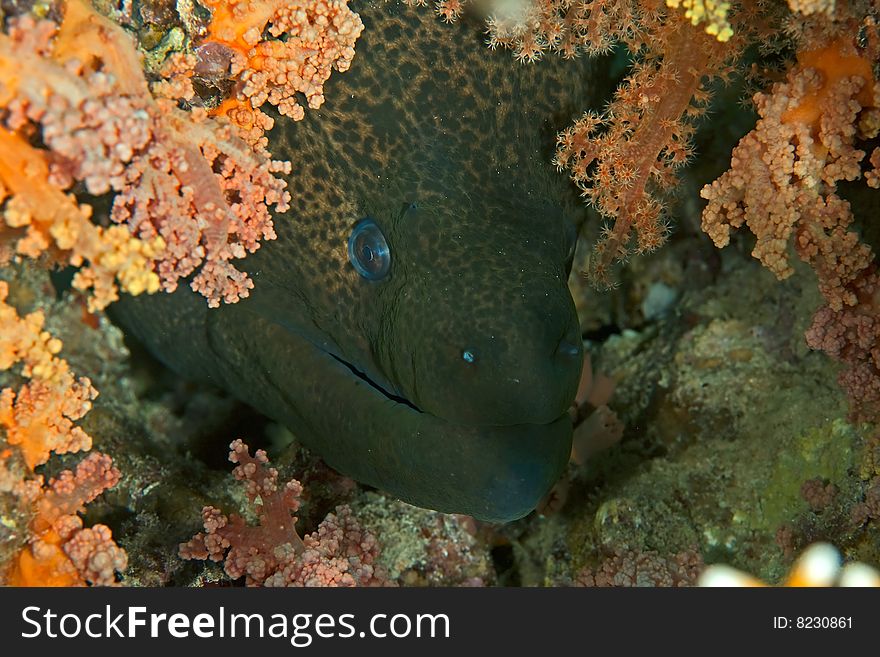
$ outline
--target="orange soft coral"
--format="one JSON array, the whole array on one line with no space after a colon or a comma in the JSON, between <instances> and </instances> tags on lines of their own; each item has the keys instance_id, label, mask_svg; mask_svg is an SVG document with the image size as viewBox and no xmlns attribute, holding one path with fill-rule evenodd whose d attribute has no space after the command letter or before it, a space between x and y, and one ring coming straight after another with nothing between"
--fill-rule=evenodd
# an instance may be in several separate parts
<instances>
[{"instance_id":1,"label":"orange soft coral","mask_svg":"<svg viewBox=\"0 0 880 657\"><path fill-rule=\"evenodd\" d=\"M118 288L133 295L159 290L159 276L152 271L153 261L165 246L161 238L142 240L133 237L125 228L117 226L106 228L94 225L90 220L91 207L77 203L74 197L50 182L49 167L44 153L31 146L19 135L0 127L0 202L6 200L2 216L10 229L19 229L25 233L16 241L16 253L34 258L53 247L59 258L74 266L86 265L75 276L74 285L78 290L91 291L89 306L91 310L101 309L118 297Z\"/></svg>"},{"instance_id":2,"label":"orange soft coral","mask_svg":"<svg viewBox=\"0 0 880 657\"><path fill-rule=\"evenodd\" d=\"M70 376L70 385L53 387L41 381L35 381L22 386L16 394L10 389L4 389L0 394L0 425L6 429L8 444L20 446L27 465L31 468L46 462L51 452L59 453L76 452L90 449L92 442L87 433L73 423L83 417L91 407L91 402L97 394L86 378L74 382Z\"/></svg>"},{"instance_id":3,"label":"orange soft coral","mask_svg":"<svg viewBox=\"0 0 880 657\"><path fill-rule=\"evenodd\" d=\"M9 388L0 391L0 428L5 429L7 443L19 447L29 468L45 463L52 452L65 453L91 449L91 439L83 430L73 424L88 412L97 393L87 378L75 379L66 362L57 356L62 344L43 330L44 317L39 311L20 318L14 309L5 303L9 288L5 282L0 282L0 369L8 369L20 363L22 375L32 380L16 391Z\"/></svg>"},{"instance_id":4,"label":"orange soft coral","mask_svg":"<svg viewBox=\"0 0 880 657\"><path fill-rule=\"evenodd\" d=\"M560 170L568 170L585 197L609 223L596 247L589 274L595 283L611 285L610 266L616 261L623 261L631 251L630 243L634 240L636 253L652 252L666 241L668 228L664 214L664 196L676 183L678 169L688 162L692 153L693 119L701 114L709 98L707 85L710 80L727 72L725 61L736 51L736 40L723 46L712 37L696 30L682 18L671 16L645 24L652 36L649 48L617 90L613 101L603 114L588 113L558 137L555 161Z\"/></svg>"},{"instance_id":5,"label":"orange soft coral","mask_svg":"<svg viewBox=\"0 0 880 657\"><path fill-rule=\"evenodd\" d=\"M781 280L794 273L789 261L789 246L814 269L825 304L817 311L805 336L809 347L823 351L844 364L838 381L849 397L852 419L875 420L880 416L880 350L876 349L880 328L880 283L872 250L852 227L854 219L849 202L837 194L837 183L859 179L866 154L859 142L876 137L880 128L880 83L873 73L873 64L879 56L875 22L841 13L841 26L822 15L807 24L797 63L790 68L784 81L754 97L760 118L754 130L743 138L734 150L730 170L701 191L709 202L702 216L703 229L720 248L729 243L731 231L746 225L757 237L752 254ZM876 171L869 170L865 176L868 186L877 186ZM875 148L869 163L876 169L880 156ZM858 41L861 26L867 38Z\"/></svg>"},{"instance_id":6,"label":"orange soft coral","mask_svg":"<svg viewBox=\"0 0 880 657\"><path fill-rule=\"evenodd\" d=\"M271 119L259 109L266 102L275 106L282 115L298 120L304 117L304 109L297 99L298 94L304 95L310 108L319 108L324 102L323 86L333 69L342 72L349 68L355 53L354 46L364 27L359 16L348 7L348 0L305 0L301 2L282 2L278 0L237 0L233 2L204 0L213 13L207 36L202 45L211 44L227 47L230 61L230 75L237 81L232 97L215 109L215 114L224 115L241 127L252 143L259 140L262 131L271 127Z\"/></svg>"},{"instance_id":7,"label":"orange soft coral","mask_svg":"<svg viewBox=\"0 0 880 657\"><path fill-rule=\"evenodd\" d=\"M207 116L204 111L183 112L169 98L152 98L133 41L122 28L95 12L84 0L68 0L62 25L23 17L13 22L8 35L0 35L0 121L6 129L0 162L6 160L7 176L0 171L0 199L5 198L6 224L28 231L17 247L20 254L35 255L51 247L63 252L71 265L87 264L74 281L76 287L93 290L91 308L101 308L116 298L116 284L131 293L174 290L180 279L193 275L192 287L206 297L211 307L245 297L254 283L231 263L258 248L261 240L275 238L270 210L286 211L289 197L276 173L289 170L289 163L272 162L264 151L256 152L232 132L231 127ZM117 191L110 216L117 225L106 229L90 225L89 210L64 194L75 183L82 183L93 196ZM45 148L33 148L27 138L38 130ZM53 201L39 208L40 193Z\"/></svg>"},{"instance_id":8,"label":"orange soft coral","mask_svg":"<svg viewBox=\"0 0 880 657\"><path fill-rule=\"evenodd\" d=\"M14 308L6 303L9 290L7 282L0 281L0 370L6 370L21 362L22 366L22 375L28 378L35 377L49 381L59 381L67 371L67 364L56 356L62 348L61 341L51 336L48 332L43 330L44 318L42 312L34 312L22 318Z\"/></svg>"},{"instance_id":9,"label":"orange soft coral","mask_svg":"<svg viewBox=\"0 0 880 657\"><path fill-rule=\"evenodd\" d=\"M93 452L81 462L74 471L67 470L31 495L36 512L31 525L31 542L19 554L6 576L6 584L13 586L56 586L111 585L116 582L116 574L127 567L127 554L113 541L110 529L101 523L85 529L79 515L85 506L105 490L112 487L118 482L120 474L108 456Z\"/></svg>"},{"instance_id":10,"label":"orange soft coral","mask_svg":"<svg viewBox=\"0 0 880 657\"><path fill-rule=\"evenodd\" d=\"M731 230L746 224L758 238L752 254L780 279L792 274L787 253L790 241L800 257L816 270L823 295L834 311L858 302L851 285L874 258L870 250L849 227L853 219L849 203L836 194L837 182L858 179L865 152L856 147L856 139L876 136L876 121L869 120L880 108L880 86L872 74L871 63L875 55L864 51L849 38L839 38L828 44L803 52L783 82L754 98L761 118L754 130L741 140L733 153L730 171L701 191L708 202L702 221L704 230L720 248L728 244Z\"/></svg>"},{"instance_id":11,"label":"orange soft coral","mask_svg":"<svg viewBox=\"0 0 880 657\"><path fill-rule=\"evenodd\" d=\"M96 453L88 455L73 472L65 471L44 486L42 476L33 474L33 469L47 461L51 453L76 452L91 449L92 438L73 423L88 412L97 393L87 378L75 379L66 361L57 356L63 344L44 330L43 313L35 312L22 317L7 302L8 284L0 280L0 371L15 368L28 381L15 392L11 387L0 390L0 490L18 497L18 507L32 509L29 540L5 574L5 584L28 586L69 586L89 583L103 585L115 583L115 572L126 568L126 554L113 541L109 528L100 525L85 529L79 516L85 505L119 480L120 474L109 457Z\"/></svg>"}]
</instances>

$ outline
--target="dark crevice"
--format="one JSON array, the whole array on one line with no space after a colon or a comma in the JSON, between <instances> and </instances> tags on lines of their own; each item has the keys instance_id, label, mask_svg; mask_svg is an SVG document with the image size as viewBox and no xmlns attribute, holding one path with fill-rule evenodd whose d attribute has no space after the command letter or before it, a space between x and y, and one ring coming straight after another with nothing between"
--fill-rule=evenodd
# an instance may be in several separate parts
<instances>
[{"instance_id":1,"label":"dark crevice","mask_svg":"<svg viewBox=\"0 0 880 657\"><path fill-rule=\"evenodd\" d=\"M497 586L514 587L521 585L521 578L518 569L514 550L512 544L506 543L505 544L494 546L491 550L491 556L497 579Z\"/></svg>"},{"instance_id":2,"label":"dark crevice","mask_svg":"<svg viewBox=\"0 0 880 657\"><path fill-rule=\"evenodd\" d=\"M618 335L622 333L621 327L613 323L603 325L595 329L588 331L582 332L582 338L591 342L601 343L607 341L611 336Z\"/></svg>"}]
</instances>

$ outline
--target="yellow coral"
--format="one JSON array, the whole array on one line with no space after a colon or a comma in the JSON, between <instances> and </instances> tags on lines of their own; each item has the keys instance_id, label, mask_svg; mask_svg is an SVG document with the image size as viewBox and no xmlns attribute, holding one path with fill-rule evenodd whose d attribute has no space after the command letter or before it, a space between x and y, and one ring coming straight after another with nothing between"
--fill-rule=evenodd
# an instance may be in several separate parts
<instances>
[{"instance_id":1,"label":"yellow coral","mask_svg":"<svg viewBox=\"0 0 880 657\"><path fill-rule=\"evenodd\" d=\"M79 513L103 491L117 484L120 474L107 455L91 453L72 471L65 471L45 485L42 476L32 473L35 467L46 462L52 452L63 453L89 450L92 444L91 436L73 423L88 412L97 393L87 378L75 379L66 361L58 357L63 344L44 330L44 315L39 311L22 317L7 302L8 284L0 280L0 371L20 366L21 375L30 380L16 391L8 387L0 390L0 489L15 496L23 507L33 509L33 516L29 524L29 541L0 574L0 583L15 586L40 586L113 585L117 574L126 568L128 556L113 540L111 530L103 524L84 529ZM28 468L23 476L8 467L17 452Z\"/></svg>"},{"instance_id":2,"label":"yellow coral","mask_svg":"<svg viewBox=\"0 0 880 657\"><path fill-rule=\"evenodd\" d=\"M35 258L54 245L68 264L78 266L88 263L77 276L73 284L82 291L94 290L88 301L90 311L99 310L118 298L118 286L132 294L158 291L160 278L153 270L152 261L164 250L164 241L159 237L149 240L140 240L131 236L125 227L104 228L91 223L91 207L77 203L75 198L49 182L49 168L43 153L30 145L19 135L0 127L0 203L6 202L1 214L10 229L24 229L25 233L16 243L16 253Z\"/></svg>"},{"instance_id":3,"label":"yellow coral","mask_svg":"<svg viewBox=\"0 0 880 657\"><path fill-rule=\"evenodd\" d=\"M728 21L728 14L731 6L729 2L721 2L714 0L666 0L666 6L677 9L681 7L685 8L685 17L689 19L692 25L697 26L703 22L707 23L705 30L707 34L715 36L719 42L727 42L733 35L732 25Z\"/></svg>"},{"instance_id":4,"label":"yellow coral","mask_svg":"<svg viewBox=\"0 0 880 657\"><path fill-rule=\"evenodd\" d=\"M5 370L22 361L22 375L28 378L37 378L47 382L58 383L68 371L66 362L56 357L62 346L61 341L51 336L48 332L43 330L44 317L41 312L31 313L22 318L14 308L5 303L8 293L8 284L0 280L0 370Z\"/></svg>"},{"instance_id":5,"label":"yellow coral","mask_svg":"<svg viewBox=\"0 0 880 657\"><path fill-rule=\"evenodd\" d=\"M63 344L43 329L44 320L43 313L35 312L20 318L15 310L4 302L8 293L8 285L0 280L0 369L9 369L18 363L22 363L22 375L33 380L16 391L7 388L0 391L0 428L5 428L7 443L19 447L30 470L47 461L51 452L64 453L90 449L91 437L73 423L88 412L97 393L87 378L75 379L66 361L57 356Z\"/></svg>"},{"instance_id":6,"label":"yellow coral","mask_svg":"<svg viewBox=\"0 0 880 657\"><path fill-rule=\"evenodd\" d=\"M279 174L289 171L289 164L271 160L259 135L248 146L226 121L210 119L205 110L184 111L177 107L177 95L192 96L191 69L196 57L181 56L162 69L172 78L153 87L160 98L151 97L134 40L118 25L97 13L86 0L65 0L61 25L26 15L10 20L0 39L0 175L0 210L6 222L0 223L0 262L8 261L13 247L18 254L82 267L72 284L89 293L89 309L98 311L117 299L120 290L133 294L176 289L179 281L195 273L190 287L206 297L210 306L235 302L248 295L254 281L231 262L258 249L261 241L275 239L271 212L285 212L291 199ZM77 183L93 197L115 192L108 218L117 226L108 229L93 222L90 208L67 193ZM327 66L345 67L354 51L336 48ZM305 16L323 25L336 18L338 11ZM284 3L230 3L260 10ZM272 24L279 29L295 18L284 13ZM260 38L247 28L240 38ZM309 44L293 48L297 52L311 52ZM309 86L316 93L320 74ZM266 128L266 121L258 121L254 128Z\"/></svg>"},{"instance_id":7,"label":"yellow coral","mask_svg":"<svg viewBox=\"0 0 880 657\"><path fill-rule=\"evenodd\" d=\"M822 13L829 17L833 16L836 6L835 0L788 0L788 5L792 12L800 13L805 16Z\"/></svg>"},{"instance_id":8,"label":"yellow coral","mask_svg":"<svg viewBox=\"0 0 880 657\"><path fill-rule=\"evenodd\" d=\"M4 584L14 586L82 586L89 584L108 586L116 584L116 572L122 572L127 566L127 554L116 544L108 526L99 524L85 529L79 514L84 510L84 506L119 481L120 473L113 465L109 456L93 452L79 464L75 471L65 470L43 487L41 476L37 480L40 485L27 493L27 501L33 505L35 514L30 524L30 543L13 560L4 577Z\"/></svg>"}]
</instances>

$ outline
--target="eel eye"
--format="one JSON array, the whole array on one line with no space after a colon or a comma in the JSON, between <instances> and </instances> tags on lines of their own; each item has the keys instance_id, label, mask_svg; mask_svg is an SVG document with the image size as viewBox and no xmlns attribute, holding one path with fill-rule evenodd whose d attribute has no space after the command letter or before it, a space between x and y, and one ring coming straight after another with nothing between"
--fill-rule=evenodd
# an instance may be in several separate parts
<instances>
[{"instance_id":1,"label":"eel eye","mask_svg":"<svg viewBox=\"0 0 880 657\"><path fill-rule=\"evenodd\" d=\"M363 277L372 281L377 281L386 277L389 273L391 262L390 248L384 235L379 227L372 218L367 217L358 221L353 229L348 241L348 253L350 261L358 273Z\"/></svg>"}]
</instances>

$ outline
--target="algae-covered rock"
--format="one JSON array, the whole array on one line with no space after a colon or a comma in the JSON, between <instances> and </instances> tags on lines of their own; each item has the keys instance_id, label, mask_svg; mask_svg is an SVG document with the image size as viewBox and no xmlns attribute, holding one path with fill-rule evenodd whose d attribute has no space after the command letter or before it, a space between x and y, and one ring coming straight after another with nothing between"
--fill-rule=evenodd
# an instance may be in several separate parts
<instances>
[{"instance_id":1,"label":"algae-covered rock","mask_svg":"<svg viewBox=\"0 0 880 657\"><path fill-rule=\"evenodd\" d=\"M797 550L813 540L829 540L855 557L865 531L850 520L850 509L863 497L865 482L858 472L864 453L866 429L848 424L846 402L836 383L836 368L825 356L807 350L802 335L811 313L821 300L807 271L782 284L756 264L734 253L725 260L721 276L712 287L686 286L674 311L637 331L628 330L594 346L594 366L619 381L611 406L627 424L622 444L599 456L577 475L565 509L557 516L533 523L521 538L523 553L538 567L534 583L573 582L581 570L594 568L609 556L629 551L670 556L695 549L707 563L725 562L773 582L780 578ZM834 494L826 509L812 510L807 500L810 479ZM565 541L565 558L547 559L548 545ZM875 564L880 557L876 550L867 560L862 549L857 556Z\"/></svg>"}]
</instances>

